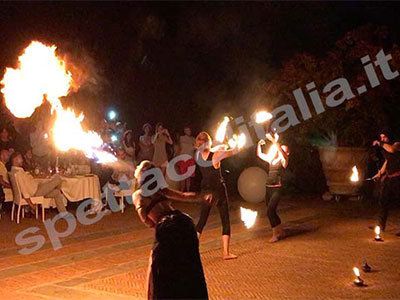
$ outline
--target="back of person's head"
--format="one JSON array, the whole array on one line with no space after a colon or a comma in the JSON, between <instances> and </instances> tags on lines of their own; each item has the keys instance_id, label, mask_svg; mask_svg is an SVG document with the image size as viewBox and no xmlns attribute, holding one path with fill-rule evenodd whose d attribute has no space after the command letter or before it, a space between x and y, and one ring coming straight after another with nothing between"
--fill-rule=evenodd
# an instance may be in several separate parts
<instances>
[{"instance_id":1,"label":"back of person's head","mask_svg":"<svg viewBox=\"0 0 400 300\"><path fill-rule=\"evenodd\" d=\"M148 171L156 167L153 163L147 160L143 160L136 168L135 173L134 175L137 181L138 187L140 188L154 177L154 174L150 174L146 171ZM157 183L155 181L154 183L154 187L149 186L148 189L153 189Z\"/></svg>"}]
</instances>

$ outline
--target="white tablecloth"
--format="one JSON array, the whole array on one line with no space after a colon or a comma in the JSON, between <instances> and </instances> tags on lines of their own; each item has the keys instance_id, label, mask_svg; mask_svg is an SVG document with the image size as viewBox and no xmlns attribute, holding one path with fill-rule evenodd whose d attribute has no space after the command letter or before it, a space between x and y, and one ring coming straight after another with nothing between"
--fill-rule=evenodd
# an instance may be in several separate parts
<instances>
[{"instance_id":1,"label":"white tablecloth","mask_svg":"<svg viewBox=\"0 0 400 300\"><path fill-rule=\"evenodd\" d=\"M80 175L70 177L62 177L63 180L61 188L63 193L68 200L72 202L80 201L87 198L91 198L96 202L101 201L101 192L99 180L98 176L94 175L86 176ZM37 182L44 182L49 179L36 178Z\"/></svg>"}]
</instances>

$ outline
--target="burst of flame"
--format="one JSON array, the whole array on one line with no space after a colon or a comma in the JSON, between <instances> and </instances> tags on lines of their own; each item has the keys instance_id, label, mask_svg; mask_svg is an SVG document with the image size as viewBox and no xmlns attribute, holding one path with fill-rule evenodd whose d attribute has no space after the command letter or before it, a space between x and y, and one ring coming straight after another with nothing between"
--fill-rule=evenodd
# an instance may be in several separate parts
<instances>
[{"instance_id":1,"label":"burst of flame","mask_svg":"<svg viewBox=\"0 0 400 300\"><path fill-rule=\"evenodd\" d=\"M232 149L236 147L237 143L237 136L235 135L234 134L232 139L229 139L228 143L229 147L230 148Z\"/></svg>"},{"instance_id":2,"label":"burst of flame","mask_svg":"<svg viewBox=\"0 0 400 300\"><path fill-rule=\"evenodd\" d=\"M100 136L96 133L92 131L87 132L83 130L81 123L84 117L83 114L76 117L74 111L70 109L63 109L60 98L68 94L73 83L71 74L66 69L65 62L56 55L56 46L47 46L39 42L34 41L25 49L23 54L18 58L18 69L7 68L5 74L1 83L3 87L1 91L4 96L6 105L13 115L19 118L24 118L29 117L33 114L34 110L38 107L46 100L51 104L52 112L56 112L56 119L52 133L55 144L58 149L62 151L66 151L70 149L75 149L83 151L88 158L96 158L101 162L111 162L117 159L110 153L104 154L100 148L103 142Z\"/></svg>"},{"instance_id":3,"label":"burst of flame","mask_svg":"<svg viewBox=\"0 0 400 300\"><path fill-rule=\"evenodd\" d=\"M259 111L261 112L257 112L256 115L255 120L257 124L263 123L273 118L272 114L266 111Z\"/></svg>"},{"instance_id":4,"label":"burst of flame","mask_svg":"<svg viewBox=\"0 0 400 300\"><path fill-rule=\"evenodd\" d=\"M24 51L24 52L18 59L18 67L15 69L7 68L1 83L3 87L1 91L3 93L6 105L13 115L19 118L26 118L31 116L36 108L42 104L45 94L47 99L52 105L56 105L60 97L67 95L72 83L72 77L70 73L66 71L64 61L59 59L55 54L56 46L47 46L34 40Z\"/></svg>"},{"instance_id":5,"label":"burst of flame","mask_svg":"<svg viewBox=\"0 0 400 300\"><path fill-rule=\"evenodd\" d=\"M360 271L356 266L355 268L354 266L353 271L356 277L360 277Z\"/></svg>"},{"instance_id":6,"label":"burst of flame","mask_svg":"<svg viewBox=\"0 0 400 300\"><path fill-rule=\"evenodd\" d=\"M223 121L222 122L219 126L216 133L216 140L221 143L223 143L225 139L226 132L229 121L230 121L228 117L226 116L225 116Z\"/></svg>"},{"instance_id":7,"label":"burst of flame","mask_svg":"<svg viewBox=\"0 0 400 300\"><path fill-rule=\"evenodd\" d=\"M246 137L244 133L241 133L238 138L238 148L239 150L243 148L246 143Z\"/></svg>"},{"instance_id":8,"label":"burst of flame","mask_svg":"<svg viewBox=\"0 0 400 300\"><path fill-rule=\"evenodd\" d=\"M252 211L252 210L241 207L241 219L246 227L247 228L251 228L255 223L258 213L257 211Z\"/></svg>"},{"instance_id":9,"label":"burst of flame","mask_svg":"<svg viewBox=\"0 0 400 300\"><path fill-rule=\"evenodd\" d=\"M228 144L231 149L232 149L237 147L239 150L243 148L246 142L246 136L243 134L245 133L241 133L238 137L236 134L234 134L232 139L229 139Z\"/></svg>"},{"instance_id":10,"label":"burst of flame","mask_svg":"<svg viewBox=\"0 0 400 300\"><path fill-rule=\"evenodd\" d=\"M375 229L376 238L380 238L381 231L380 226L376 226Z\"/></svg>"},{"instance_id":11,"label":"burst of flame","mask_svg":"<svg viewBox=\"0 0 400 300\"><path fill-rule=\"evenodd\" d=\"M278 149L278 147L274 144L272 144L269 149L266 155L266 159L269 164L271 165L275 165L277 164L284 159L284 158ZM280 136L276 133L275 132L274 137L275 141L278 141L279 137Z\"/></svg>"},{"instance_id":12,"label":"burst of flame","mask_svg":"<svg viewBox=\"0 0 400 300\"><path fill-rule=\"evenodd\" d=\"M356 166L353 166L352 170L352 174L350 178L351 181L354 182L358 182L359 180L359 174L358 170Z\"/></svg>"}]
</instances>

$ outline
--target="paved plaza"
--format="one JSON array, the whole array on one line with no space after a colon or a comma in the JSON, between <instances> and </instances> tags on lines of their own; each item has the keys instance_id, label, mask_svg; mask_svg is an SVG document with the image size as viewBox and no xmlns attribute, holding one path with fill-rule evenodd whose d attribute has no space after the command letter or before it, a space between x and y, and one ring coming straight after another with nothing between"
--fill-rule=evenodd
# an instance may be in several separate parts
<instances>
[{"instance_id":1,"label":"paved plaza","mask_svg":"<svg viewBox=\"0 0 400 300\"><path fill-rule=\"evenodd\" d=\"M368 205L353 201L335 202L325 202L314 196L290 197L284 198L280 207L280 214L289 235L288 239L275 244L267 243L271 233L265 214L264 204L253 205L260 212L257 221L253 228L247 230L240 220L240 207L243 203L237 200L232 201L231 208L232 230L232 252L240 256L238 260L226 261L221 260L221 229L217 209L213 210L201 240L201 254L211 299L400 299L400 238L395 236L400 217L397 211L391 215L388 230L384 234L384 243L373 242L374 232L367 227L373 223L374 210ZM90 226L78 224L75 232L68 237L62 239L63 247L54 252L42 223L34 219L23 219L19 225L10 221L9 214L3 214L0 224L2 231L0 238L0 299L27 299L31 300L64 299L100 300L105 299L143 299L146 295L145 280L149 254L153 239L153 231L141 225L133 208L129 206L123 214L115 213ZM37 226L46 238L46 243L41 249L30 255L17 254L21 247L14 242L17 233L31 226ZM368 287L359 288L352 285L354 266L359 266L366 261L374 268L374 272L361 274ZM199 208L198 204L178 204L179 208L197 219ZM55 215L51 211L48 216Z\"/></svg>"}]
</instances>

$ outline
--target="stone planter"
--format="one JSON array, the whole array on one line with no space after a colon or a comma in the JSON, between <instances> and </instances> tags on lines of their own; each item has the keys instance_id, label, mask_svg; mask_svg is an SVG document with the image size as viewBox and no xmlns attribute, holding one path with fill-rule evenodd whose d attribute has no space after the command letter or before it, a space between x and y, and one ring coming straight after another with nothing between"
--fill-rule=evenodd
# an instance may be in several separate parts
<instances>
[{"instance_id":1,"label":"stone planter","mask_svg":"<svg viewBox=\"0 0 400 300\"><path fill-rule=\"evenodd\" d=\"M319 154L327 184L330 193L335 196L336 199L343 195L352 196L360 196L360 188L363 183L367 160L368 156L366 148L340 147L330 147L318 147ZM350 179L353 166L356 166L359 172L359 182L352 182Z\"/></svg>"}]
</instances>

